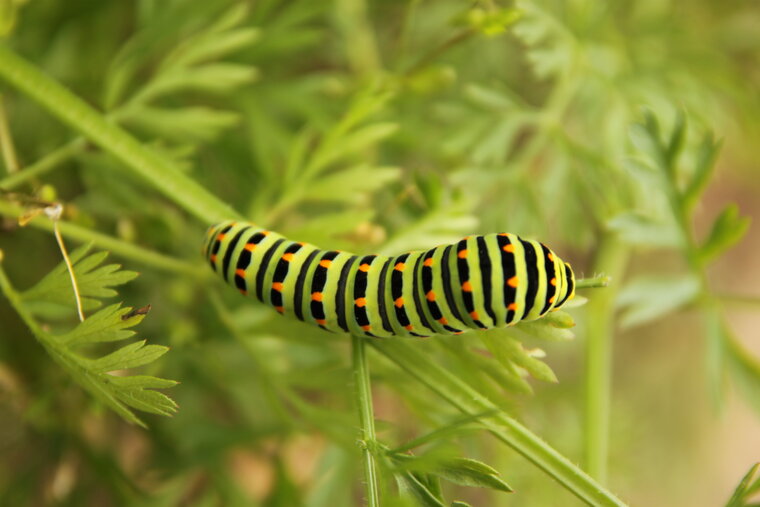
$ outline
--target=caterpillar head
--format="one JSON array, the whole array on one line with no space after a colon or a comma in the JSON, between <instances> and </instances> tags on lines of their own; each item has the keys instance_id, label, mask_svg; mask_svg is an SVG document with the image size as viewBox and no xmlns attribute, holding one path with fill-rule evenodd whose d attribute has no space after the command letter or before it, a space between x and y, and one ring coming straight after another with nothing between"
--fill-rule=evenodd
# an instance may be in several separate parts
<instances>
[{"instance_id":1,"label":"caterpillar head","mask_svg":"<svg viewBox=\"0 0 760 507\"><path fill-rule=\"evenodd\" d=\"M571 300L575 295L575 276L572 268L570 264L566 262L563 262L563 270L565 274L565 282L562 286L562 292L559 296L559 301L565 302Z\"/></svg>"}]
</instances>

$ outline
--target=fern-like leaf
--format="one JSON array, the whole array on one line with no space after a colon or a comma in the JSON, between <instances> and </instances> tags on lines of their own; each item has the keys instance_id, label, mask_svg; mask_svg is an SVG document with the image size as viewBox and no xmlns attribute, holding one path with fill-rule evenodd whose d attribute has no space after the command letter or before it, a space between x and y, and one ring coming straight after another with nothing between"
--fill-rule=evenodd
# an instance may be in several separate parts
<instances>
[{"instance_id":1,"label":"fern-like leaf","mask_svg":"<svg viewBox=\"0 0 760 507\"><path fill-rule=\"evenodd\" d=\"M169 416L177 410L177 404L164 394L154 390L175 386L177 382L150 376L124 374L123 370L152 363L168 351L167 346L147 345L145 340L130 343L112 352L93 357L93 348L103 343L124 340L136 334L130 328L140 323L145 316L148 307L135 311L118 303L107 306L79 323L71 331L54 334L37 322L35 309L42 303L73 304L73 292L69 275L64 265L55 268L33 287L22 293L16 292L0 268L0 286L13 306L54 360L65 368L75 381L101 402L130 422L146 426L135 414L134 410ZM89 245L77 249L71 256L81 293L89 297L90 307L102 305L98 298L118 295L111 287L125 283L137 276L134 272L122 271L118 265L101 265L107 256L106 251L88 255ZM73 308L68 308L68 315L73 316Z\"/></svg>"},{"instance_id":2,"label":"fern-like leaf","mask_svg":"<svg viewBox=\"0 0 760 507\"><path fill-rule=\"evenodd\" d=\"M138 274L132 271L122 270L120 264L113 264L101 265L108 256L108 252L100 252L87 255L92 245L82 245L70 254L70 259L73 266L84 310L99 308L103 303L95 298L109 298L118 295L112 287L120 286L134 279ZM65 263L61 262L57 267L52 270L35 285L22 293L21 297L34 313L50 314L44 310L52 305L57 306L73 307L75 303L70 277Z\"/></svg>"}]
</instances>

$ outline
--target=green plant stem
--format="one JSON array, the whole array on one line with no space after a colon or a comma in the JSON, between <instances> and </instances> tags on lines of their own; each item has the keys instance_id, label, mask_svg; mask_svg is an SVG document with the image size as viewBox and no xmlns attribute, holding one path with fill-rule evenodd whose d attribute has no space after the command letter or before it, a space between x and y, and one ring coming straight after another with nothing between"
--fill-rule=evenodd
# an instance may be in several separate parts
<instances>
[{"instance_id":1,"label":"green plant stem","mask_svg":"<svg viewBox=\"0 0 760 507\"><path fill-rule=\"evenodd\" d=\"M35 336L46 348L54 344L47 340L48 335L35 320L32 315L23 304L20 295L13 287L2 266L2 259L0 259L0 290L6 297L15 311L29 328Z\"/></svg>"},{"instance_id":2,"label":"green plant stem","mask_svg":"<svg viewBox=\"0 0 760 507\"><path fill-rule=\"evenodd\" d=\"M16 154L8 122L2 95L0 95L0 153L1 155L8 174L15 174L19 169Z\"/></svg>"},{"instance_id":3,"label":"green plant stem","mask_svg":"<svg viewBox=\"0 0 760 507\"><path fill-rule=\"evenodd\" d=\"M612 353L615 319L614 304L619 284L615 284L591 298L587 306L588 318L585 347L586 362L585 371L584 461L587 472L602 483L606 482L609 440L610 405L612 380ZM619 280L623 274L628 261L628 248L612 236L608 234L602 238L595 263L594 270L607 272L614 279Z\"/></svg>"},{"instance_id":4,"label":"green plant stem","mask_svg":"<svg viewBox=\"0 0 760 507\"><path fill-rule=\"evenodd\" d=\"M42 327L34 318L32 314L23 303L21 295L15 290L2 267L2 262L0 262L0 290L10 302L11 306L22 319L37 340L45 349L52 358L71 371L81 371L76 362L71 359L67 350L55 337L47 333Z\"/></svg>"},{"instance_id":5,"label":"green plant stem","mask_svg":"<svg viewBox=\"0 0 760 507\"><path fill-rule=\"evenodd\" d=\"M576 289L600 288L607 287L611 281L611 277L607 275L601 275L597 277L577 279L576 282Z\"/></svg>"},{"instance_id":6,"label":"green plant stem","mask_svg":"<svg viewBox=\"0 0 760 507\"><path fill-rule=\"evenodd\" d=\"M567 489L587 504L595 506L624 506L625 504L579 468L526 428L505 413L484 396L447 370L431 361L418 348L400 339L373 340L368 343L430 389L462 412L473 415L492 410L494 414L480 422L498 439L511 447L539 468L555 479Z\"/></svg>"},{"instance_id":7,"label":"green plant stem","mask_svg":"<svg viewBox=\"0 0 760 507\"><path fill-rule=\"evenodd\" d=\"M54 115L78 131L95 144L125 164L133 171L190 213L205 223L210 223L239 217L239 214L207 192L202 186L181 171L167 159L141 143L121 128L110 122L100 113L4 45L0 43L0 77L36 101Z\"/></svg>"},{"instance_id":8,"label":"green plant stem","mask_svg":"<svg viewBox=\"0 0 760 507\"><path fill-rule=\"evenodd\" d=\"M83 227L66 222L59 222L59 229L62 235L68 238L84 242L90 242L123 257L163 270L172 272L199 279L212 279L213 275L208 269L201 269L200 264L194 264L151 251L141 247ZM24 211L20 208L7 202L0 201L0 215L8 216L17 218L23 215ZM34 227L53 232L53 222L46 217L38 216L28 224Z\"/></svg>"},{"instance_id":9,"label":"green plant stem","mask_svg":"<svg viewBox=\"0 0 760 507\"><path fill-rule=\"evenodd\" d=\"M0 258L0 291L8 300L11 306L27 326L33 335L51 357L62 366L72 372L81 372L81 368L71 358L66 348L62 346L52 335L48 334L34 318L32 314L23 303L21 295L15 290L2 267L2 263Z\"/></svg>"},{"instance_id":10,"label":"green plant stem","mask_svg":"<svg viewBox=\"0 0 760 507\"><path fill-rule=\"evenodd\" d=\"M458 32L441 44L433 48L426 53L407 70L403 74L407 76L410 76L417 72L422 70L433 62L451 48L469 39L476 34L475 30L468 28Z\"/></svg>"},{"instance_id":11,"label":"green plant stem","mask_svg":"<svg viewBox=\"0 0 760 507\"><path fill-rule=\"evenodd\" d=\"M360 442L364 466L367 503L368 507L376 507L380 506L379 497L376 465L373 453L376 440L370 379L365 347L366 341L363 337L352 335L352 357L355 392L361 427L361 438Z\"/></svg>"},{"instance_id":12,"label":"green plant stem","mask_svg":"<svg viewBox=\"0 0 760 507\"><path fill-rule=\"evenodd\" d=\"M31 179L39 176L48 172L74 156L83 150L88 145L83 137L78 137L51 152L36 162L15 173L11 174L0 181L0 188L9 189L14 188Z\"/></svg>"},{"instance_id":13,"label":"green plant stem","mask_svg":"<svg viewBox=\"0 0 760 507\"><path fill-rule=\"evenodd\" d=\"M33 335L51 357L63 367L73 373L81 373L81 369L70 356L66 348L62 346L54 337L47 333L35 319L32 314L23 303L21 295L15 290L2 267L2 263L0 258L0 290L8 300L11 306L27 326Z\"/></svg>"}]
</instances>

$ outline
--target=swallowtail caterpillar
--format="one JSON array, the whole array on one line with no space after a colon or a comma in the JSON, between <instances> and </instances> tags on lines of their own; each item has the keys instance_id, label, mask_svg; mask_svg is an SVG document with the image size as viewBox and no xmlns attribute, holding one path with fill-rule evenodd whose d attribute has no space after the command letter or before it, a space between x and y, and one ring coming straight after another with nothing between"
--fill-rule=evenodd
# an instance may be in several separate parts
<instances>
[{"instance_id":1,"label":"swallowtail caterpillar","mask_svg":"<svg viewBox=\"0 0 760 507\"><path fill-rule=\"evenodd\" d=\"M242 293L272 306L279 312L316 325L326 330L378 337L401 336L425 337L437 334L458 334L467 329L485 329L512 325L520 321L537 319L549 312L559 308L575 295L575 278L571 267L541 243L506 233L467 237L453 244L394 256L370 255L361 256L334 250L322 250L310 244L292 241L251 223L228 221L212 226L207 232L204 253L213 270Z\"/></svg>"}]
</instances>

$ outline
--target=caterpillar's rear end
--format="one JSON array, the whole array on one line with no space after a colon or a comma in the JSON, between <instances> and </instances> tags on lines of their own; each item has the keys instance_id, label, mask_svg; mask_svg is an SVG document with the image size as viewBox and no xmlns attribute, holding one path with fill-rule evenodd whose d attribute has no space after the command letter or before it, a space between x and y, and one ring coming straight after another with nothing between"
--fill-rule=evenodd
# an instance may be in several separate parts
<instances>
[{"instance_id":1,"label":"caterpillar's rear end","mask_svg":"<svg viewBox=\"0 0 760 507\"><path fill-rule=\"evenodd\" d=\"M468 329L484 329L512 325L522 320L534 320L561 306L574 296L575 280L572 268L543 244L506 233L468 237L454 244L390 257L375 255L359 256L344 252L319 249L313 245L292 241L250 223L229 221L213 226L208 230L204 253L213 270L240 291L274 307L277 311L317 325L326 330L380 337L395 336L428 336L436 334L456 334Z\"/></svg>"}]
</instances>

